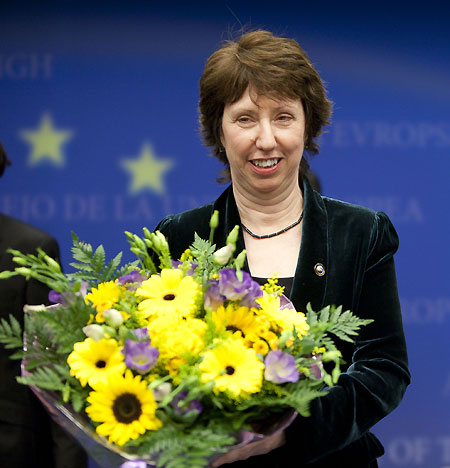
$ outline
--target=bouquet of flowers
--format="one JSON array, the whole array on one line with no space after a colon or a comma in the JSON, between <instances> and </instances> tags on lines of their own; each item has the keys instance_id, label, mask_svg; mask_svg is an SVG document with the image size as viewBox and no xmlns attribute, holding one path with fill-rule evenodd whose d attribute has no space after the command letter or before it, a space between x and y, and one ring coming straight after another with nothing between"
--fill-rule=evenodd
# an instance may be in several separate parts
<instances>
[{"instance_id":1,"label":"bouquet of flowers","mask_svg":"<svg viewBox=\"0 0 450 468\"><path fill-rule=\"evenodd\" d=\"M236 446L283 428L297 415L307 418L310 401L326 393L326 387L336 383L340 372L341 355L333 341L333 335L349 342L361 326L370 323L339 307L329 306L315 313L309 305L305 313L295 310L274 277L261 287L243 270L245 251L235 255L238 226L228 236L226 246L218 249L211 243L218 216L213 213L210 241L196 237L191 247L177 260L171 258L169 245L162 233L143 230L143 237L125 232L137 260L121 266L121 254L106 262L103 246L93 248L73 235L73 273L63 274L58 263L40 250L34 255L11 250L18 267L14 271L0 273L0 279L20 274L49 285L51 306L26 306L25 331L12 316L0 323L0 340L7 348L18 348L12 357L22 359L23 375L17 380L32 387L57 421L73 433L101 466L205 467L217 456Z\"/></svg>"}]
</instances>

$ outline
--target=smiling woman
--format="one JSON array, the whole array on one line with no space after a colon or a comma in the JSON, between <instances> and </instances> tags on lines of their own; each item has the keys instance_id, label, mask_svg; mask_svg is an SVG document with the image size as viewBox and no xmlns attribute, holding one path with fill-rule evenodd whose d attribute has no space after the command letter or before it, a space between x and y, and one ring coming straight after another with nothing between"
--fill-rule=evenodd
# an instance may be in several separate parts
<instances>
[{"instance_id":1,"label":"smiling woman","mask_svg":"<svg viewBox=\"0 0 450 468\"><path fill-rule=\"evenodd\" d=\"M359 317L373 321L352 344L339 342L345 364L337 385L327 389L327 395L312 401L310 417L299 417L282 432L231 451L214 462L213 466L230 463L237 468L279 468L287 466L317 468L345 467L360 468L375 467L384 449L369 429L400 403L410 378L397 289L393 256L398 246L397 235L386 214L324 197L314 191L305 173L308 167L304 153L317 154L319 147L317 139L330 118L331 106L319 75L296 40L277 37L267 31L255 31L243 35L236 41L225 42L207 61L200 82L200 121L205 142L225 167L221 180L233 182L215 202L190 211L166 217L157 227L168 239L172 254L176 259L193 243L195 234L208 239L211 215L219 211L219 228L215 230L213 242L218 247L226 246L228 233L237 225L242 227L236 243L236 251L247 250L243 278L250 275L261 284L276 274L295 307L289 319L296 325L308 303L317 310L329 304L342 304L344 310L351 310ZM245 388L248 393L257 388L260 377L258 355L247 355L244 350L229 349L211 355L200 364L208 371L208 378L238 394ZM274 353L274 358L266 370L271 381L286 382L302 370ZM230 330L251 342L250 314L242 299L239 315L234 316ZM264 343L255 343L256 349L264 350ZM226 312L219 308L214 313L218 317ZM210 289L205 300L218 291ZM265 337L270 346L270 333L268 329Z\"/></svg>"},{"instance_id":2,"label":"smiling woman","mask_svg":"<svg viewBox=\"0 0 450 468\"><path fill-rule=\"evenodd\" d=\"M226 152L232 180L245 197L250 197L253 192L270 192L271 197L276 196L276 192L282 190L292 191L294 188L300 192L298 185L298 174L304 148L305 120L301 101L284 99L278 100L258 94L249 87L238 101L225 105L222 123L222 134L221 141Z\"/></svg>"}]
</instances>

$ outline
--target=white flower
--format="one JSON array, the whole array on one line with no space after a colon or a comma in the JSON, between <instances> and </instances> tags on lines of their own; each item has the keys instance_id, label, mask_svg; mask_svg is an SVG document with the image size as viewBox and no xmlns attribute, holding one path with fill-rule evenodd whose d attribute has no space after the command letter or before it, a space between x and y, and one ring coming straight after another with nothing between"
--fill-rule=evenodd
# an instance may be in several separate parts
<instances>
[{"instance_id":1,"label":"white flower","mask_svg":"<svg viewBox=\"0 0 450 468\"><path fill-rule=\"evenodd\" d=\"M227 264L231 257L235 249L235 248L234 244L229 243L224 247L221 248L215 252L214 251L213 257L213 261L217 264L223 266Z\"/></svg>"},{"instance_id":2,"label":"white flower","mask_svg":"<svg viewBox=\"0 0 450 468\"><path fill-rule=\"evenodd\" d=\"M99 325L95 324L91 324L84 327L82 329L86 336L92 339L97 342L104 338L105 333L103 327Z\"/></svg>"},{"instance_id":3,"label":"white flower","mask_svg":"<svg viewBox=\"0 0 450 468\"><path fill-rule=\"evenodd\" d=\"M26 313L37 311L45 310L47 308L44 304L38 305L27 305L29 304L25 305L24 304L23 311Z\"/></svg>"},{"instance_id":4,"label":"white flower","mask_svg":"<svg viewBox=\"0 0 450 468\"><path fill-rule=\"evenodd\" d=\"M103 316L105 320L106 323L112 327L117 328L121 325L123 324L124 319L122 315L118 310L111 308L112 309L107 309L103 312Z\"/></svg>"},{"instance_id":5,"label":"white flower","mask_svg":"<svg viewBox=\"0 0 450 468\"><path fill-rule=\"evenodd\" d=\"M172 389L172 385L168 382L163 382L155 388L153 390L154 399L157 401L161 401L170 393Z\"/></svg>"}]
</instances>

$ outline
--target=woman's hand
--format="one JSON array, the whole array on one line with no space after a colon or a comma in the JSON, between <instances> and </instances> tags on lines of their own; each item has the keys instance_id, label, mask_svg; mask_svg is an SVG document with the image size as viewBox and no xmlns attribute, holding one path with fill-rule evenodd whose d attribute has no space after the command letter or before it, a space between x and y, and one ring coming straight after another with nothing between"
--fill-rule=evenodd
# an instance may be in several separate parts
<instances>
[{"instance_id":1,"label":"woman's hand","mask_svg":"<svg viewBox=\"0 0 450 468\"><path fill-rule=\"evenodd\" d=\"M247 459L252 456L265 454L285 444L285 440L284 431L279 431L273 435L265 438L259 441L250 443L242 447L231 450L214 461L211 466L215 468L225 464Z\"/></svg>"}]
</instances>

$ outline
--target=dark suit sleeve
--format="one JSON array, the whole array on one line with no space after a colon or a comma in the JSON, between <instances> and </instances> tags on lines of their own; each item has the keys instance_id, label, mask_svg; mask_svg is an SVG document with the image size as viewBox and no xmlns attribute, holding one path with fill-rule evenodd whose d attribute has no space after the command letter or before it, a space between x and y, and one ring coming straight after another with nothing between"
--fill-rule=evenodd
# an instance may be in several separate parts
<instances>
[{"instance_id":1,"label":"dark suit sleeve","mask_svg":"<svg viewBox=\"0 0 450 468\"><path fill-rule=\"evenodd\" d=\"M407 355L398 294L393 256L398 246L398 237L386 214L377 213L374 219L370 244L360 289L359 302L353 313L362 318L373 319L373 323L363 328L358 336L354 347L352 360L346 372L342 373L337 385L330 389L327 395L313 401L311 408L312 417L306 418L299 417L286 432L287 442L286 449L294 456L306 463L325 458L333 452L352 449L354 455L367 453L367 447L358 447L372 426L392 411L399 404L410 381Z\"/></svg>"},{"instance_id":2,"label":"dark suit sleeve","mask_svg":"<svg viewBox=\"0 0 450 468\"><path fill-rule=\"evenodd\" d=\"M72 437L62 428L56 423L51 420L50 427L50 432L54 464L54 468L84 468L88 466L88 461L86 453ZM47 286L35 280L30 280L27 284L27 304L48 304L48 294L49 290ZM59 261L60 257L60 253L58 244L55 238L48 236L42 244L41 247L49 256Z\"/></svg>"},{"instance_id":3,"label":"dark suit sleeve","mask_svg":"<svg viewBox=\"0 0 450 468\"><path fill-rule=\"evenodd\" d=\"M49 290L47 286L37 280L31 279L26 284L26 304L32 305L49 304L48 296ZM58 244L56 240L51 236L47 236L42 242L39 247L47 253L51 257L55 259L59 262L60 258L60 253Z\"/></svg>"}]
</instances>

